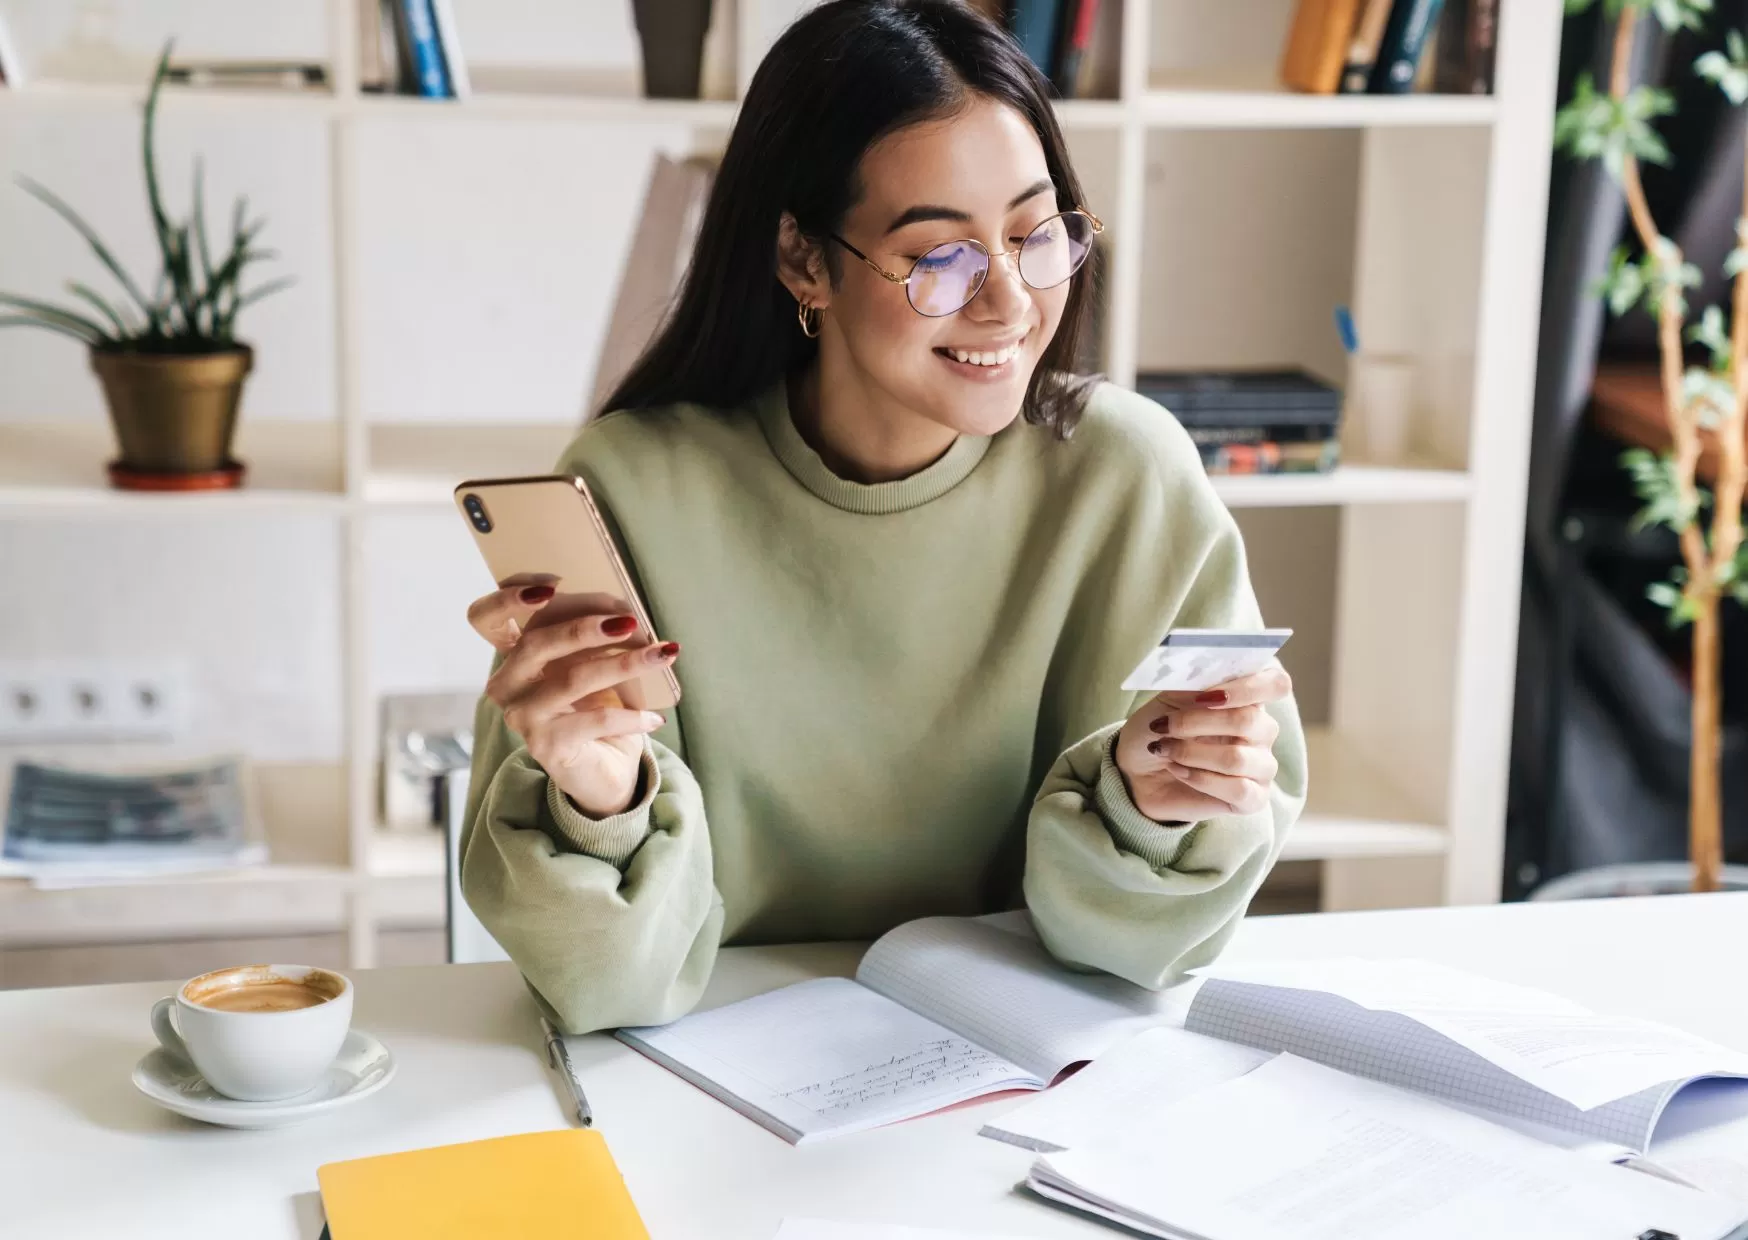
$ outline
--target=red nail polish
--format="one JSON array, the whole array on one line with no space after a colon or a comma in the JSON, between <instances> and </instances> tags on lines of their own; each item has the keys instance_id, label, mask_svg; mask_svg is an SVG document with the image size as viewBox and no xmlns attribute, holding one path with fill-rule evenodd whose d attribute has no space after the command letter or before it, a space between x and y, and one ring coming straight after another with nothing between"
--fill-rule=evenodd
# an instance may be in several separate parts
<instances>
[{"instance_id":1,"label":"red nail polish","mask_svg":"<svg viewBox=\"0 0 1748 1240\"><path fill-rule=\"evenodd\" d=\"M1170 715L1161 715L1150 722L1149 729L1154 733L1163 735L1169 733L1170 727Z\"/></svg>"},{"instance_id":2,"label":"red nail polish","mask_svg":"<svg viewBox=\"0 0 1748 1240\"><path fill-rule=\"evenodd\" d=\"M1211 706L1224 705L1228 699L1228 694L1223 690L1213 690L1196 695L1194 700L1197 704Z\"/></svg>"},{"instance_id":3,"label":"red nail polish","mask_svg":"<svg viewBox=\"0 0 1748 1240\"><path fill-rule=\"evenodd\" d=\"M658 649L659 656L664 659L671 659L676 657L680 651L680 647L679 643L670 641L661 645Z\"/></svg>"},{"instance_id":4,"label":"red nail polish","mask_svg":"<svg viewBox=\"0 0 1748 1240\"><path fill-rule=\"evenodd\" d=\"M1149 753L1156 755L1163 753L1169 741L1162 739L1151 742L1147 747Z\"/></svg>"},{"instance_id":5,"label":"red nail polish","mask_svg":"<svg viewBox=\"0 0 1748 1240\"><path fill-rule=\"evenodd\" d=\"M615 616L602 621L601 628L603 634L610 637L621 637L631 634L637 627L637 620L630 616Z\"/></svg>"},{"instance_id":6,"label":"red nail polish","mask_svg":"<svg viewBox=\"0 0 1748 1240\"><path fill-rule=\"evenodd\" d=\"M554 587L546 585L524 587L519 594L520 601L531 604L546 602L551 599L555 593Z\"/></svg>"}]
</instances>

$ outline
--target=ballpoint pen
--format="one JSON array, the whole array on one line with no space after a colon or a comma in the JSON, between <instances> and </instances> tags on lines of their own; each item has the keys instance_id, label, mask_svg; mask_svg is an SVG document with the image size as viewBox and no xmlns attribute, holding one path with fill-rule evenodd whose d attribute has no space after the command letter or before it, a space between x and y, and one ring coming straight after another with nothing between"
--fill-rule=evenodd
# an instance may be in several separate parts
<instances>
[{"instance_id":1,"label":"ballpoint pen","mask_svg":"<svg viewBox=\"0 0 1748 1240\"><path fill-rule=\"evenodd\" d=\"M549 1065L563 1076L574 1100L578 1122L584 1128L592 1127L592 1112L581 1084L577 1077L566 1046L562 1037L546 1017L541 1016L541 1023L545 1036Z\"/></svg>"}]
</instances>

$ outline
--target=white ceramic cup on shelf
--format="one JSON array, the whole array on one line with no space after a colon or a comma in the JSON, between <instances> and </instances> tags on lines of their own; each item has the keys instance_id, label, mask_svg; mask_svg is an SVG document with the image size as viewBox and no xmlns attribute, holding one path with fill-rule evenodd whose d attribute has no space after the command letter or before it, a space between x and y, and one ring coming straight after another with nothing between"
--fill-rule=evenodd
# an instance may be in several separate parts
<instances>
[{"instance_id":1,"label":"white ceramic cup on shelf","mask_svg":"<svg viewBox=\"0 0 1748 1240\"><path fill-rule=\"evenodd\" d=\"M183 984L174 995L159 1000L151 1011L152 1030L167 1053L192 1063L214 1090L238 1101L263 1102L293 1098L316 1087L337 1058L350 1026L354 996L352 984L344 975L320 968L292 965L244 965L203 974Z\"/></svg>"},{"instance_id":2,"label":"white ceramic cup on shelf","mask_svg":"<svg viewBox=\"0 0 1748 1240\"><path fill-rule=\"evenodd\" d=\"M1351 357L1345 416L1357 422L1360 456L1367 463L1378 465L1400 465L1407 459L1412 430L1417 374L1417 360L1405 354L1360 353Z\"/></svg>"}]
</instances>

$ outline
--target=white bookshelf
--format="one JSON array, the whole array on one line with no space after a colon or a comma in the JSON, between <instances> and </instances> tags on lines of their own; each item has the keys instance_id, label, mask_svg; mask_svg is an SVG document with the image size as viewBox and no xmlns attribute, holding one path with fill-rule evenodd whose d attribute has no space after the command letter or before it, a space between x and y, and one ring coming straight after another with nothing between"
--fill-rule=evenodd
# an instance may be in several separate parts
<instances>
[{"instance_id":1,"label":"white bookshelf","mask_svg":"<svg viewBox=\"0 0 1748 1240\"><path fill-rule=\"evenodd\" d=\"M1328 701L1312 727L1311 803L1283 858L1322 862L1336 904L1399 904L1410 887L1456 903L1494 900L1499 892L1521 538L1559 18L1558 5L1515 0L1502 6L1495 96L1307 97L1276 90L1267 79L1291 6L1271 0L1192 6L1210 22L1239 23L1252 3L1265 24L1249 67L1155 71L1154 13L1183 13L1191 0L1124 0L1118 97L1062 103L1059 114L1108 228L1106 373L1125 385L1148 366L1341 359L1329 343L1307 344L1299 327L1232 348L1196 344L1200 327L1171 303L1167 270L1189 239L1157 240L1189 192L1218 218L1206 249L1244 254L1248 189L1226 203L1219 177L1185 190L1170 174L1184 150L1218 170L1226 145L1269 167L1276 142L1333 144L1342 162L1313 196L1335 232L1289 239L1293 253L1327 244L1369 345L1426 359L1413 465L1381 466L1354 455L1330 476L1218 478L1218 492L1239 514L1293 508L1338 530L1333 553L1314 560L1292 555L1259 594L1324 600L1328 634L1289 651L1316 664ZM317 515L339 522L346 763L325 772L300 773L306 800L332 799L334 814L275 824L276 833L324 833L312 850L331 861L77 891L40 891L0 882L0 946L346 930L355 968L375 962L379 928L441 924L443 861L440 840L379 831L375 806L377 704L371 687L366 525L381 514L446 511L462 477L547 470L573 430L565 423L381 423L367 414L361 351L359 124L388 116L420 126L587 123L681 127L701 149L718 149L736 115L735 100L644 101L627 81L479 70L474 98L462 103L359 93L354 68L355 0L328 0L334 89L313 94L170 89L164 121L214 108L233 116L320 116L331 137L336 418L294 422L244 418L237 455L251 464L250 486L236 493L181 498L117 493L103 483L107 426L0 423L0 522L46 518L128 522L166 515L274 512ZM0 96L0 121L27 126L33 117L138 100L138 88L47 83ZM1232 297L1278 303L1320 286L1299 276L1241 267L1231 272ZM742 90L771 25L753 0L727 6ZM1403 866L1419 867L1414 883L1398 888ZM1327 326L1327 303L1303 311ZM1276 223L1297 209L1273 205Z\"/></svg>"}]
</instances>

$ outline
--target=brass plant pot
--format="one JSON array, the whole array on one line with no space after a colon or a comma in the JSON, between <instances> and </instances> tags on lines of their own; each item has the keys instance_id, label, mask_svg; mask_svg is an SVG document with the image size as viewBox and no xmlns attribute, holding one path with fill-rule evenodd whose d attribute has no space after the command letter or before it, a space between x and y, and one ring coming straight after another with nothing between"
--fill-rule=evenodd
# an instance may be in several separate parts
<instances>
[{"instance_id":1,"label":"brass plant pot","mask_svg":"<svg viewBox=\"0 0 1748 1240\"><path fill-rule=\"evenodd\" d=\"M110 470L117 485L177 490L177 479L231 479L205 485L236 485L242 468L231 458L231 446L243 383L253 364L250 346L240 345L222 352L202 354L163 354L124 350L91 349L90 364L102 383L121 455Z\"/></svg>"}]
</instances>

